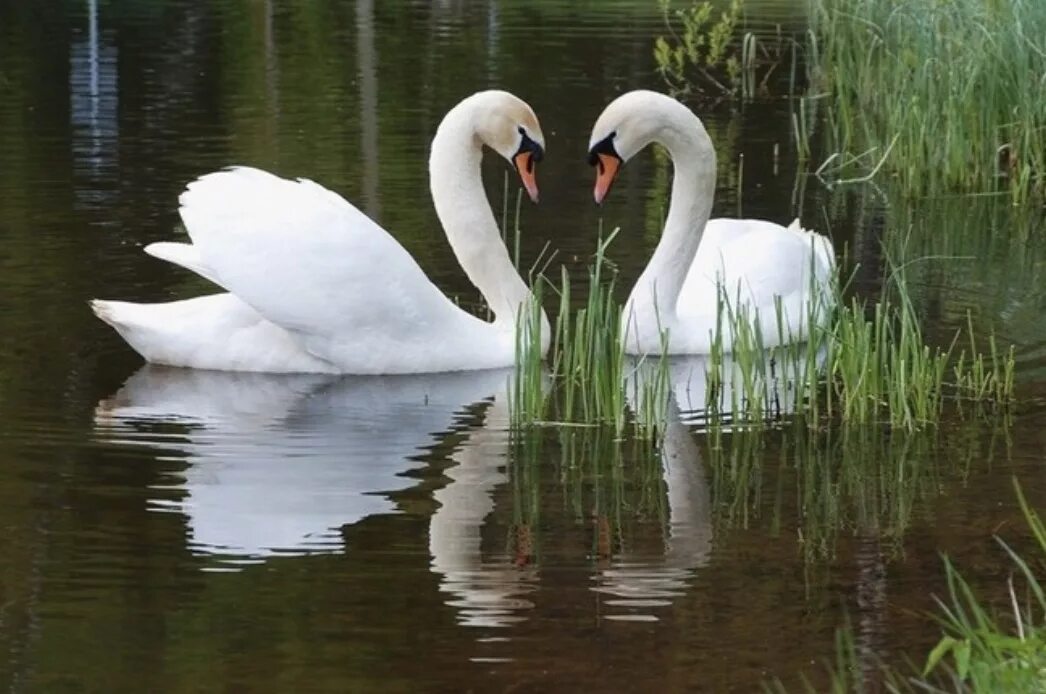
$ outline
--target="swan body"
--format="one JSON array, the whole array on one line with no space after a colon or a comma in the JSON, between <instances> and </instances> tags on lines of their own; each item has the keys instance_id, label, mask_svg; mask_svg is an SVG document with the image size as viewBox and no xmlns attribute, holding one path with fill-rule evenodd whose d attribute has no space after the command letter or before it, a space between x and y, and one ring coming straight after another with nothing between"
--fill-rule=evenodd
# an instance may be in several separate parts
<instances>
[{"instance_id":1,"label":"swan body","mask_svg":"<svg viewBox=\"0 0 1046 694\"><path fill-rule=\"evenodd\" d=\"M797 219L788 228L766 220L710 219L716 180L715 149L699 118L677 101L659 93L639 90L622 95L606 108L595 124L590 144L590 162L598 168L595 196L597 204L603 200L621 166L649 144L657 142L667 148L674 167L671 201L661 240L626 303L622 318L626 352L634 354L660 353L666 346L668 354L706 354L718 340L726 352L731 350L735 341L734 326L745 324L761 333L763 348L803 340L829 317L831 297L830 289L835 262L831 244L825 236L801 228Z\"/></svg>"},{"instance_id":2,"label":"swan body","mask_svg":"<svg viewBox=\"0 0 1046 694\"><path fill-rule=\"evenodd\" d=\"M530 107L507 92L487 91L466 98L447 113L434 136L430 160L431 190L437 213L459 262L496 315L490 324L457 307L429 280L408 252L387 232L343 198L310 180L287 180L257 169L239 166L203 176L190 184L180 197L180 214L192 243L157 243L145 248L149 254L187 268L227 290L223 293L157 305L93 300L92 309L148 361L175 366L236 371L384 374L453 371L504 367L514 363L517 317L531 299L530 291L513 266L482 187L480 163L484 143L515 164L532 199L538 198L533 169L543 152L541 129ZM549 329L542 313L542 349L547 349Z\"/></svg>"}]
</instances>

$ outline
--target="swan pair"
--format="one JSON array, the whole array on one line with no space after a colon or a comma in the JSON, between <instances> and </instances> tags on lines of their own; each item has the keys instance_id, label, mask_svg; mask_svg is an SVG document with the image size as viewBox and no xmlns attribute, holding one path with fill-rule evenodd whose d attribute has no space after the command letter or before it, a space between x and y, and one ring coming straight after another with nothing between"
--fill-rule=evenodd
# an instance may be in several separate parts
<instances>
[{"instance_id":1,"label":"swan pair","mask_svg":"<svg viewBox=\"0 0 1046 694\"><path fill-rule=\"evenodd\" d=\"M512 264L482 185L480 163L484 144L512 163L533 202L539 198L534 169L544 154L544 139L536 115L526 103L509 93L491 90L469 96L447 112L432 141L429 165L431 192L438 217L460 265L494 312L494 322L486 322L457 307L426 276L411 256L389 234L342 197L309 180L290 181L256 169L239 167L208 174L189 184L180 197L180 214L192 243L155 242L144 249L149 254L187 268L222 287L226 292L170 303L146 304L94 300L91 308L148 361L175 366L234 371L380 374L455 371L510 366L515 360L517 319L526 311L533 295ZM715 150L700 120L680 102L652 91L631 91L608 105L595 124L588 155L597 172L594 196L601 203L622 165L653 141L666 147L675 165L671 203L662 238L626 304L622 320L628 353L660 352L665 329L669 354L709 352L721 294L761 323L766 343L804 339L814 290L827 285L835 261L826 237L760 220L709 219L716 180ZM547 317L541 311L542 352L547 351L550 331Z\"/></svg>"}]
</instances>

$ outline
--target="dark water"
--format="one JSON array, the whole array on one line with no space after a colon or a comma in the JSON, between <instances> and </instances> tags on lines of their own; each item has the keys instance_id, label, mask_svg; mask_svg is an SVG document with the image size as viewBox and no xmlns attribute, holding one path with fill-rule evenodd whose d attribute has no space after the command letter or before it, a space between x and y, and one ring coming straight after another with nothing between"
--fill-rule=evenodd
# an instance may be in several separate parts
<instances>
[{"instance_id":1,"label":"dark water","mask_svg":"<svg viewBox=\"0 0 1046 694\"><path fill-rule=\"evenodd\" d=\"M915 436L869 431L807 433L786 427L757 437L730 433L717 443L675 419L659 456L585 432L555 431L509 436L503 372L370 379L211 374L147 368L84 304L91 297L160 300L202 293L206 283L140 253L144 244L176 235L175 197L187 180L234 162L310 177L347 196L393 232L441 287L468 304L476 299L441 235L426 188L426 146L443 112L473 90L497 86L524 96L541 117L550 152L539 173L543 204L523 210L525 264L547 243L576 271L588 261L600 221L624 229L612 252L628 285L656 244L667 170L648 155L630 167L602 211L590 204L591 174L583 159L589 127L603 105L624 89L659 86L650 55L661 22L653 2L252 2L22 2L0 2L0 681L12 691L751 690L767 677L821 676L814 664L832 653L834 630L849 618L863 665L907 656L919 660L936 638L930 594L944 588L940 551L952 555L975 585L997 596L1010 570L992 535L1028 546L1010 480L1017 475L1033 504L1045 507L1046 253L1040 224L993 200L944 200L909 210L869 187L839 195L797 172L787 100L765 99L744 105L695 102L717 144L721 166L717 210L821 227L860 262L858 290L876 291L884 228L912 227L910 275L929 336L946 341L968 314L1017 349L1023 404L1010 421L970 414ZM788 3L751 3L749 21L763 33L804 26ZM504 166L489 161L489 189L500 206Z\"/></svg>"}]
</instances>

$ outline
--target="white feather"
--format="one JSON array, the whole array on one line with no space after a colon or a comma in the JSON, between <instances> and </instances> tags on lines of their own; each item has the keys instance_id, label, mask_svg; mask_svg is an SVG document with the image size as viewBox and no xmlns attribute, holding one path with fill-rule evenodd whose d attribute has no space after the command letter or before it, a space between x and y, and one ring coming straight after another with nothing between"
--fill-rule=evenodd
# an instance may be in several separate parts
<instances>
[{"instance_id":1,"label":"white feather","mask_svg":"<svg viewBox=\"0 0 1046 694\"><path fill-rule=\"evenodd\" d=\"M515 320L531 294L510 261L483 190L479 163L485 134L493 129L520 138L513 119L530 121L534 114L522 101L504 92L491 91L467 97L445 117L433 141L430 176L434 181L433 192L437 212L464 270L500 315L490 324L456 307L426 276L406 250L382 228L337 194L309 180L290 181L254 168L235 167L203 176L190 184L180 198L180 214L193 244L157 243L146 247L146 253L194 271L229 293L165 304L94 301L95 314L111 325L147 360L171 365L236 371L325 372L368 374L415 373L505 367L515 362Z\"/></svg>"}]
</instances>

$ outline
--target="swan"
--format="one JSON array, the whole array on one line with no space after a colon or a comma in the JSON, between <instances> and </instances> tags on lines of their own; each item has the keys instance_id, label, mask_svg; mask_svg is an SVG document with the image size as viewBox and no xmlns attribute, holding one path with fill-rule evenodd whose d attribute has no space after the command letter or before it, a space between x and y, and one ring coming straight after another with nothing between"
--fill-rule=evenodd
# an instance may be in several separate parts
<instances>
[{"instance_id":1,"label":"swan","mask_svg":"<svg viewBox=\"0 0 1046 694\"><path fill-rule=\"evenodd\" d=\"M674 166L671 202L660 242L626 302L623 313L622 333L628 354L649 354L663 351L662 332L667 330L667 354L707 354L714 348L721 296L725 297L730 310L758 325L764 348L807 338L811 322L819 326L830 315L830 287L835 261L830 242L825 236L800 228L798 219L787 227L759 219L710 219L716 180L716 157L713 144L697 115L670 96L638 89L618 97L606 107L595 123L589 144L589 163L597 169L594 198L601 205L621 167L651 142L666 147ZM723 350L730 351L735 338L724 316L721 337ZM778 305L783 319L778 326Z\"/></svg>"},{"instance_id":2,"label":"swan","mask_svg":"<svg viewBox=\"0 0 1046 694\"><path fill-rule=\"evenodd\" d=\"M433 137L429 162L430 186L436 212L458 261L496 316L490 324L459 308L428 279L413 258L393 237L342 197L307 179L291 181L254 168L236 167L205 175L188 185L180 197L180 214L192 243L155 242L144 249L149 254L193 271L223 288L227 292L167 303L146 304L93 300L90 307L149 362L202 369L291 373L382 374L437 372L506 367L514 363L517 318L532 298L528 287L513 266L483 188L480 165L484 144L514 165L532 201L539 200L534 168L544 154L544 140L536 115L524 101L506 92L493 90L471 94L448 112ZM542 354L548 348L550 330L543 311L540 320Z\"/></svg>"}]
</instances>

